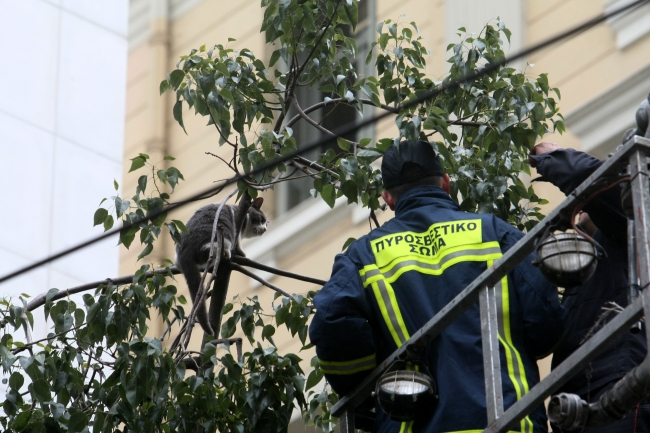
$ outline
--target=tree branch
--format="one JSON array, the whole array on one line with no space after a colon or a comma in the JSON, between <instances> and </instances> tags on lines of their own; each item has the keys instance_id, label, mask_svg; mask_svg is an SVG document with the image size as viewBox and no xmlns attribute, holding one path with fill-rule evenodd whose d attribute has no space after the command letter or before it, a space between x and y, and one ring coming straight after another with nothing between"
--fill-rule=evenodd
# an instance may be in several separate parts
<instances>
[{"instance_id":1,"label":"tree branch","mask_svg":"<svg viewBox=\"0 0 650 433\"><path fill-rule=\"evenodd\" d=\"M305 165L312 168L315 168L321 171L325 171L337 179L341 178L340 177L337 173L315 162L311 161L303 156L297 155L294 159L294 161L296 161Z\"/></svg>"},{"instance_id":2,"label":"tree branch","mask_svg":"<svg viewBox=\"0 0 650 433\"><path fill-rule=\"evenodd\" d=\"M254 274L254 273L235 263L231 263L232 269L236 270L249 277L259 282L265 286L281 294L286 297L293 298L289 293L274 285L270 283L258 276Z\"/></svg>"},{"instance_id":3,"label":"tree branch","mask_svg":"<svg viewBox=\"0 0 650 433\"><path fill-rule=\"evenodd\" d=\"M205 154L215 157L219 159L223 162L230 168L236 171L231 164L231 163L228 162L223 158L211 152L205 152Z\"/></svg>"},{"instance_id":4,"label":"tree branch","mask_svg":"<svg viewBox=\"0 0 650 433\"><path fill-rule=\"evenodd\" d=\"M335 134L331 131L325 128L317 122L310 118L301 108L295 95L292 99L293 100L293 104L296 109L301 117L311 125L320 131L328 135L333 137L342 139L354 146L355 150L359 145L359 143L346 139L345 138Z\"/></svg>"},{"instance_id":5,"label":"tree branch","mask_svg":"<svg viewBox=\"0 0 650 433\"><path fill-rule=\"evenodd\" d=\"M251 267L259 270L294 279L315 284L322 286L326 284L327 281L286 271L274 268L254 261L246 257L240 256L231 256L231 262L239 265Z\"/></svg>"}]
</instances>

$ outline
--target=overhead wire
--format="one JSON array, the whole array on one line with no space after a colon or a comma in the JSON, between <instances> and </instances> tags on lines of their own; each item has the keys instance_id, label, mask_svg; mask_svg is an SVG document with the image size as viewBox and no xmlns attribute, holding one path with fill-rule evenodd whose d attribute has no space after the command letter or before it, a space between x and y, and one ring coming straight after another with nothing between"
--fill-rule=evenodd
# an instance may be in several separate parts
<instances>
[{"instance_id":1,"label":"overhead wire","mask_svg":"<svg viewBox=\"0 0 650 433\"><path fill-rule=\"evenodd\" d=\"M486 65L476 71L459 78L443 84L439 87L401 104L392 111L387 111L372 117L331 131L338 136L344 136L360 129L374 124L395 113L416 106L466 82L474 80L512 62L560 41L582 32L620 13L637 8L642 5L650 2L650 0L636 0L611 11L600 15L572 28L522 50L512 55ZM258 174L321 146L331 140L331 136L324 136L312 143L285 155L259 166L247 173L237 175L222 181L216 186L209 188L178 202L170 204L159 210L149 214L144 218L139 219L110 230L100 235L78 244L0 277L0 283L4 282L51 262L66 256L107 238L171 211L184 206L199 199L215 195L227 186L237 182L245 177Z\"/></svg>"}]
</instances>

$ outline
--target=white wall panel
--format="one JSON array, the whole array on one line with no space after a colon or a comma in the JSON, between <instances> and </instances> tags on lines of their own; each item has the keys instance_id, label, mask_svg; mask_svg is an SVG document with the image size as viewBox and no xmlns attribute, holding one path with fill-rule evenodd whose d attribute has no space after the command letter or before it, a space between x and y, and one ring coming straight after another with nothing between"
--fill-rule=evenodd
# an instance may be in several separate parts
<instances>
[{"instance_id":1,"label":"white wall panel","mask_svg":"<svg viewBox=\"0 0 650 433\"><path fill-rule=\"evenodd\" d=\"M11 210L2 217L3 229L0 238L0 247L24 257L45 257L49 250L52 180L53 174L54 136L49 133L0 112L0 146L2 150L2 160L10 162L2 166L3 180L0 184L0 194L4 203L9 205Z\"/></svg>"},{"instance_id":2,"label":"white wall panel","mask_svg":"<svg viewBox=\"0 0 650 433\"><path fill-rule=\"evenodd\" d=\"M7 113L51 131L55 130L55 115L57 88L57 70L59 23L59 9L46 2L35 0L2 0L0 16L0 58L4 64L0 71L0 79L2 83L2 90L0 94L0 111Z\"/></svg>"},{"instance_id":3,"label":"white wall panel","mask_svg":"<svg viewBox=\"0 0 650 433\"><path fill-rule=\"evenodd\" d=\"M123 54L127 49L126 39L117 37L112 33L64 11L62 15L61 38L61 61L59 78L58 123L60 135L69 140L92 149L115 161L121 161L124 130L123 125L125 100L126 58Z\"/></svg>"},{"instance_id":4,"label":"white wall panel","mask_svg":"<svg viewBox=\"0 0 650 433\"><path fill-rule=\"evenodd\" d=\"M0 192L7 210L0 218L3 229L0 239L0 275L4 275L53 253L101 233L102 229L92 227L94 212L101 198L111 195L113 179L121 180L126 78L128 0L0 0L0 56L5 64L0 73L3 89L0 93L0 147L2 151L3 173ZM62 289L81 283L117 275L118 251L115 238L97 244L72 256L34 270L0 285L0 295L13 295L25 292L35 295L54 287ZM43 326L37 325L35 334L48 332ZM42 308L35 315L42 318Z\"/></svg>"},{"instance_id":5,"label":"white wall panel","mask_svg":"<svg viewBox=\"0 0 650 433\"><path fill-rule=\"evenodd\" d=\"M111 30L121 36L126 38L128 30L128 12L129 4L128 0L62 0L62 5L65 10L70 11L92 22Z\"/></svg>"}]
</instances>

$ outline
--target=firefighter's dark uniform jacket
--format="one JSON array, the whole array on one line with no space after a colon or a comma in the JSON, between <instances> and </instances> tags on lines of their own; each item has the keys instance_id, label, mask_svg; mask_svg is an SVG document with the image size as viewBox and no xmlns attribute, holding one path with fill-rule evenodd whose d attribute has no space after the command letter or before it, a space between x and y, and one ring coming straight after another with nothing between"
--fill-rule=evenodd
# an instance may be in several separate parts
<instances>
[{"instance_id":1,"label":"firefighter's dark uniform jacket","mask_svg":"<svg viewBox=\"0 0 650 433\"><path fill-rule=\"evenodd\" d=\"M603 309L610 301L624 307L628 305L627 219L621 207L620 188L614 188L600 194L583 207L598 229L592 237L606 250L607 258L600 261L593 276L581 286L567 288L562 302L567 312L566 333L554 353L552 365L556 367L577 349L603 313ZM645 358L647 347L645 333L625 332L587 366L561 387L559 391L580 394L583 398L592 397L602 388L612 385ZM562 149L532 157L537 161L537 170L543 180L551 182L568 195L604 162L588 154L570 149ZM614 315L612 315L602 322L603 327Z\"/></svg>"},{"instance_id":2,"label":"firefighter's dark uniform jacket","mask_svg":"<svg viewBox=\"0 0 650 433\"><path fill-rule=\"evenodd\" d=\"M395 218L353 243L345 253L336 257L331 278L315 298L317 311L310 328L310 336L327 379L338 394L345 395L371 370L402 344L522 237L521 233L496 217L463 212L441 188L421 185L408 191L396 203ZM377 407L377 432L481 432L487 424L479 307L477 302L430 344L427 350L428 367L439 389L439 406L422 420L411 423L394 422ZM497 285L504 404L506 409L539 381L536 358L547 355L558 341L563 331L562 316L556 289L543 279L528 257ZM546 415L541 407L519 423L513 431L546 432Z\"/></svg>"}]
</instances>

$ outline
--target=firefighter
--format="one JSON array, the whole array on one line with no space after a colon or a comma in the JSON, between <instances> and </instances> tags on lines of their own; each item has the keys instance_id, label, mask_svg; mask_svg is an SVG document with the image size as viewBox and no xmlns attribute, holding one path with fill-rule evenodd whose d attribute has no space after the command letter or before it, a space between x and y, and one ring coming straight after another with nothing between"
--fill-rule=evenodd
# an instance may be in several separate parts
<instances>
[{"instance_id":1,"label":"firefighter","mask_svg":"<svg viewBox=\"0 0 650 433\"><path fill-rule=\"evenodd\" d=\"M376 367L518 241L524 235L495 216L463 212L449 194L449 176L443 173L441 164L430 143L403 141L387 150L382 161L383 198L395 215L393 219L354 242L345 253L336 257L331 278L315 298L316 312L310 330L310 337L315 346L320 365L333 389L341 396L351 391L368 372ZM425 363L439 389L437 404L419 414L415 421L398 423L376 407L376 429L380 432L471 432L483 430L487 424L479 307L477 302L426 346ZM562 308L559 304L556 288L544 280L528 256L496 286L504 405L506 409L539 382L536 360L549 354L563 333ZM547 431L545 409L541 405L512 429L527 433Z\"/></svg>"},{"instance_id":2,"label":"firefighter","mask_svg":"<svg viewBox=\"0 0 650 433\"><path fill-rule=\"evenodd\" d=\"M604 326L614 315L599 321L612 302L624 307L628 305L627 218L621 206L620 188L613 188L601 193L584 206L584 212L580 218L580 226L603 247L607 257L599 262L593 276L580 286L567 288L563 297L563 304L567 310L566 333L553 354L552 367L557 367L582 344L588 334L593 334L597 325ZM645 358L647 350L645 332L626 332L611 344L586 367L563 385L557 392L577 394L585 401L594 402L628 372ZM604 163L591 155L571 149L562 149L555 143L544 142L536 145L532 150L529 160L541 176L541 180L550 182L568 195L590 175ZM622 420L603 428L587 428L582 431L588 433L650 432L650 402L646 399Z\"/></svg>"}]
</instances>

